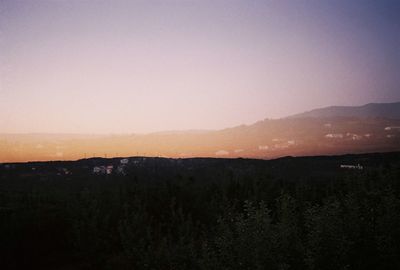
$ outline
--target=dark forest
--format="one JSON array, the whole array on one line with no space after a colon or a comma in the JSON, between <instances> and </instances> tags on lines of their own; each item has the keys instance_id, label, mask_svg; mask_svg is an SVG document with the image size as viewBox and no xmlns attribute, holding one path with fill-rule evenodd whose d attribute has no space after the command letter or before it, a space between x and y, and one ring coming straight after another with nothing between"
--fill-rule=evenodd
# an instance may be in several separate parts
<instances>
[{"instance_id":1,"label":"dark forest","mask_svg":"<svg viewBox=\"0 0 400 270\"><path fill-rule=\"evenodd\" d=\"M400 153L295 158L289 157L269 161L245 159L194 159L130 158L118 172L117 167L121 159L89 159L72 162L53 162L6 164L0 165L0 269L300 269L400 269ZM92 167L112 164L114 170L108 174L93 174ZM357 164L356 168L340 168L344 164Z\"/></svg>"}]
</instances>

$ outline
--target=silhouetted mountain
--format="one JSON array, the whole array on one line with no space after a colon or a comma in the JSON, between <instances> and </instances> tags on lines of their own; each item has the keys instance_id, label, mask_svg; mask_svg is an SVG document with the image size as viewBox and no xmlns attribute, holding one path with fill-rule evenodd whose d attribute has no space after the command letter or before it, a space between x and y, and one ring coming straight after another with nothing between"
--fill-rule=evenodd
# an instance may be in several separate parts
<instances>
[{"instance_id":1,"label":"silhouetted mountain","mask_svg":"<svg viewBox=\"0 0 400 270\"><path fill-rule=\"evenodd\" d=\"M306 112L287 117L290 118L298 118L311 117L315 118L338 117L354 117L365 118L378 117L394 119L400 119L400 101L395 103L372 103L361 106L333 106L324 108L316 109Z\"/></svg>"}]
</instances>

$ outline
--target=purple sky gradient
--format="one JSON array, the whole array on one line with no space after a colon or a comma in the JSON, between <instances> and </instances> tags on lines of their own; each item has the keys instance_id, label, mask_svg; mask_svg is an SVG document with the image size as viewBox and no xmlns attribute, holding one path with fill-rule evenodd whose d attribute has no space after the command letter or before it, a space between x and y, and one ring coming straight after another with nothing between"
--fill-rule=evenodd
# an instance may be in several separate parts
<instances>
[{"instance_id":1,"label":"purple sky gradient","mask_svg":"<svg viewBox=\"0 0 400 270\"><path fill-rule=\"evenodd\" d=\"M30 1L0 0L0 133L125 133L191 129L216 129L251 123L266 118L277 118L319 107L334 105L360 105L371 102L392 102L400 99L400 1L136 1Z\"/></svg>"}]
</instances>

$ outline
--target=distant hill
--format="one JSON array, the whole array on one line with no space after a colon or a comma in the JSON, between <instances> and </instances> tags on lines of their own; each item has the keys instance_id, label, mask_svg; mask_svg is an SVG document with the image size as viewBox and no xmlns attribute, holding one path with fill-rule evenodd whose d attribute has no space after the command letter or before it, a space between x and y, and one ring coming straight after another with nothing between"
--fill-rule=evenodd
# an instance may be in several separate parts
<instances>
[{"instance_id":1,"label":"distant hill","mask_svg":"<svg viewBox=\"0 0 400 270\"><path fill-rule=\"evenodd\" d=\"M304 118L309 117L316 118L339 117L348 117L369 118L380 117L385 118L396 119L400 119L400 101L395 103L372 103L361 106L333 106L324 108L316 109L302 113L287 117L290 118Z\"/></svg>"},{"instance_id":2,"label":"distant hill","mask_svg":"<svg viewBox=\"0 0 400 270\"><path fill-rule=\"evenodd\" d=\"M183 158L192 157L215 157L226 158L230 157L267 158L267 159L286 156L331 155L355 153L400 151L400 119L377 118L338 117L316 118L290 118L260 121L251 125L244 125L217 131L191 132L173 132L136 135L111 135L79 137L75 136L46 137L23 135L4 136L0 135L0 162L30 161L37 160L74 160L86 157L102 157L155 156Z\"/></svg>"},{"instance_id":3,"label":"distant hill","mask_svg":"<svg viewBox=\"0 0 400 270\"><path fill-rule=\"evenodd\" d=\"M0 162L30 161L37 160L73 160L89 157L157 156L181 158L196 157L209 157L230 158L239 157L268 159L286 156L334 155L352 153L400 151L400 102L387 104L369 104L358 107L331 107L312 111L286 118L278 119L268 119L249 125L243 125L221 130L196 130L157 132L149 134L93 135L61 134L0 134Z\"/></svg>"}]
</instances>

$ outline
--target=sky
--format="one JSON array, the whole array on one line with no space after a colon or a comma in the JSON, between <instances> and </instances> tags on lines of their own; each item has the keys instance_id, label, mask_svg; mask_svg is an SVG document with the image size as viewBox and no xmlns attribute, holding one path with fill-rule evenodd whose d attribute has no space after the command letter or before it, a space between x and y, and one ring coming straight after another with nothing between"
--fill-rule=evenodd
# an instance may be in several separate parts
<instances>
[{"instance_id":1,"label":"sky","mask_svg":"<svg viewBox=\"0 0 400 270\"><path fill-rule=\"evenodd\" d=\"M278 118L316 108L333 105L360 105L372 102L392 102L400 100L400 1L339 0L331 1L254 1L250 0L236 1L201 0L197 1L84 1L64 0L42 1L0 0L0 133L144 133L166 130L217 129L252 123L266 118Z\"/></svg>"}]
</instances>

